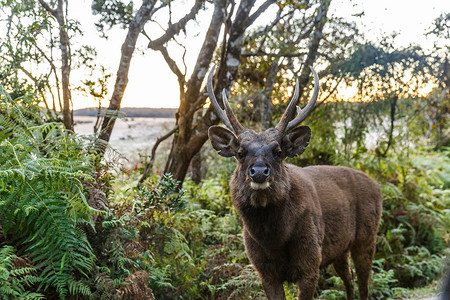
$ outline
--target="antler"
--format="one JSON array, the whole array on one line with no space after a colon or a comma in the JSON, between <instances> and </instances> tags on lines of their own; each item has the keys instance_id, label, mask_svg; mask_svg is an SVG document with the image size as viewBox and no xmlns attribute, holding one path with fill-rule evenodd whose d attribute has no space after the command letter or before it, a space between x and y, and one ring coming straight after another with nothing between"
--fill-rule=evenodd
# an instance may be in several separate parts
<instances>
[{"instance_id":1,"label":"antler","mask_svg":"<svg viewBox=\"0 0 450 300\"><path fill-rule=\"evenodd\" d=\"M244 129L243 127L236 118L233 113L229 104L226 94L225 89L222 92L222 98L224 105L224 109L221 108L215 96L213 88L212 78L214 74L215 66L214 64L208 76L207 81L207 89L210 99L215 111L224 124L231 130L238 135Z\"/></svg>"},{"instance_id":2,"label":"antler","mask_svg":"<svg viewBox=\"0 0 450 300\"><path fill-rule=\"evenodd\" d=\"M297 78L296 83L293 95L289 103L287 108L280 121L276 127L277 130L283 133L292 129L299 125L309 114L312 110L315 104L318 97L319 87L319 78L315 70L310 66L309 66L314 76L314 90L313 95L311 99L306 106L302 109L297 106L297 115L294 119L289 122L289 120L293 114L299 97L299 82Z\"/></svg>"}]
</instances>

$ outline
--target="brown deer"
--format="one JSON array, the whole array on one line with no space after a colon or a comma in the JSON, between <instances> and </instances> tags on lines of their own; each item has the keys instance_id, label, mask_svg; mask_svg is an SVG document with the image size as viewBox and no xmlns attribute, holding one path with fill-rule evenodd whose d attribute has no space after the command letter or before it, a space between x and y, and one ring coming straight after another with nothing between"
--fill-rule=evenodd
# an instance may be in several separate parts
<instances>
[{"instance_id":1,"label":"brown deer","mask_svg":"<svg viewBox=\"0 0 450 300\"><path fill-rule=\"evenodd\" d=\"M294 89L294 93L282 118L277 126L260 133L244 128L233 114L224 91L223 97L224 110L220 107L214 94L212 80L214 66L208 77L207 88L211 102L217 114L228 129L218 126L210 127L208 133L213 147L221 156L237 158L237 166L230 180L231 191L234 205L244 224L243 234L246 251L259 276L268 299L285 299L283 281L298 283L298 299L312 299L318 281L320 268L332 264L345 285L347 299L353 299L353 275L348 258L352 257L358 278L360 300L368 299L368 286L376 244L376 238L382 210L382 196L378 184L364 173L346 167L332 166L314 166L302 168L285 162L285 158L303 154L311 136L311 129L307 126L297 127L313 109L319 92L319 77L312 67L315 86L313 96L304 109L297 108L298 115L292 119L299 96L298 80Z\"/></svg>"}]
</instances>

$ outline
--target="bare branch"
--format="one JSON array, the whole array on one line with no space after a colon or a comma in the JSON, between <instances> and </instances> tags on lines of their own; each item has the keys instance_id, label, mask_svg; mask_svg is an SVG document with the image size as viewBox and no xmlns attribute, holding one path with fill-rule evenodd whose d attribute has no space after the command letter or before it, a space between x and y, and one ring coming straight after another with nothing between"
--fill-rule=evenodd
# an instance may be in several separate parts
<instances>
[{"instance_id":1,"label":"bare branch","mask_svg":"<svg viewBox=\"0 0 450 300\"><path fill-rule=\"evenodd\" d=\"M170 25L166 32L160 37L155 40L149 42L148 47L155 50L159 47L163 45L185 28L187 22L193 19L197 14L203 4L206 0L196 0L196 1L190 12L186 16L182 18L176 23Z\"/></svg>"},{"instance_id":2,"label":"bare branch","mask_svg":"<svg viewBox=\"0 0 450 300\"><path fill-rule=\"evenodd\" d=\"M184 74L181 71L176 63L170 56L168 52L166 47L165 47L161 45L156 47L155 46L154 50L158 50L163 56L171 71L177 76L180 87L180 95L184 94L185 78Z\"/></svg>"},{"instance_id":3,"label":"bare branch","mask_svg":"<svg viewBox=\"0 0 450 300\"><path fill-rule=\"evenodd\" d=\"M28 77L33 81L36 86L38 85L38 81L29 71L24 68L19 64L17 68L20 70Z\"/></svg>"},{"instance_id":4,"label":"bare branch","mask_svg":"<svg viewBox=\"0 0 450 300\"><path fill-rule=\"evenodd\" d=\"M216 1L213 14L203 43L196 61L194 69L187 84L187 90L189 95L187 97L192 104L190 107L201 107L206 101L207 94L200 92L201 86L213 57L215 49L217 48L221 28L224 22L226 7L226 1ZM188 112L189 118L194 114L190 111ZM232 4L231 10L232 12L234 6Z\"/></svg>"},{"instance_id":5,"label":"bare branch","mask_svg":"<svg viewBox=\"0 0 450 300\"><path fill-rule=\"evenodd\" d=\"M241 53L241 56L246 57L262 56L275 57L299 57L303 56L307 54L306 52L288 53L270 53L263 51L258 51L254 52L245 52Z\"/></svg>"},{"instance_id":6,"label":"bare branch","mask_svg":"<svg viewBox=\"0 0 450 300\"><path fill-rule=\"evenodd\" d=\"M276 2L276 0L266 0L257 10L256 12L249 16L248 21L249 22L248 25L249 26L266 10L269 6Z\"/></svg>"},{"instance_id":7,"label":"bare branch","mask_svg":"<svg viewBox=\"0 0 450 300\"><path fill-rule=\"evenodd\" d=\"M314 22L314 32L313 30L309 48L308 53L303 63L303 68L301 74L299 78L300 88L300 95L302 95L305 87L309 81L310 74L310 70L307 66L312 66L318 54L319 45L323 37L323 29L327 20L327 15L330 3L330 0L321 0L320 5L317 11Z\"/></svg>"},{"instance_id":8,"label":"bare branch","mask_svg":"<svg viewBox=\"0 0 450 300\"><path fill-rule=\"evenodd\" d=\"M272 23L267 26L264 29L263 38L259 46L258 47L258 51L261 51L269 35L269 32L281 19L282 8L280 7L275 18L272 22Z\"/></svg>"},{"instance_id":9,"label":"bare branch","mask_svg":"<svg viewBox=\"0 0 450 300\"><path fill-rule=\"evenodd\" d=\"M57 13L57 9L53 9L49 6L48 2L47 4L44 0L39 0L39 2L45 10L49 12L54 16L56 17Z\"/></svg>"},{"instance_id":10,"label":"bare branch","mask_svg":"<svg viewBox=\"0 0 450 300\"><path fill-rule=\"evenodd\" d=\"M184 71L183 75L185 78L187 70L186 59L185 61L187 51L186 46L177 41L177 39L175 38L173 39L176 44L182 48L183 48L182 62L184 67Z\"/></svg>"},{"instance_id":11,"label":"bare branch","mask_svg":"<svg viewBox=\"0 0 450 300\"><path fill-rule=\"evenodd\" d=\"M164 135L158 138L154 145L152 149L150 161L146 164L143 174L138 183L138 185L141 185L147 177L154 163L156 155L156 151L160 143L169 138L172 134L178 130L178 125L175 126L175 127Z\"/></svg>"},{"instance_id":12,"label":"bare branch","mask_svg":"<svg viewBox=\"0 0 450 300\"><path fill-rule=\"evenodd\" d=\"M312 112L318 108L321 105L328 100L330 96L334 94L334 93L337 89L339 85L342 81L345 78L341 77L340 77L338 81L337 81L335 85L332 89L328 94L326 97L325 97L320 101L318 101L312 110Z\"/></svg>"}]
</instances>

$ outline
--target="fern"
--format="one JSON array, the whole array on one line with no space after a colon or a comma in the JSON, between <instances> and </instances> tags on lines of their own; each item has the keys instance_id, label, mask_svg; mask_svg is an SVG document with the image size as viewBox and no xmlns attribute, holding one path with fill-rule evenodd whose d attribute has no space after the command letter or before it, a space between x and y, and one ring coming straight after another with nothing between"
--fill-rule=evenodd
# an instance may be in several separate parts
<instances>
[{"instance_id":1,"label":"fern","mask_svg":"<svg viewBox=\"0 0 450 300\"><path fill-rule=\"evenodd\" d=\"M23 299L44 299L43 295L39 293L33 293L25 290L26 288L31 286L40 280L32 274L37 270L32 267L27 267L17 268L14 263L14 261L17 257L14 249L12 246L5 246L0 249L0 296L4 299L18 298Z\"/></svg>"},{"instance_id":2,"label":"fern","mask_svg":"<svg viewBox=\"0 0 450 300\"><path fill-rule=\"evenodd\" d=\"M39 112L28 109L23 101L10 99L7 93L0 87L0 130L0 226L8 238L30 258L38 274L39 282L38 289L55 288L60 298L64 298L69 294L90 295L90 289L78 278L85 277L92 270L95 258L91 247L81 226L92 226L91 214L95 212L88 204L83 192L83 183L92 179L90 175L93 156L86 152L83 141L64 130L62 124L56 123L41 124Z\"/></svg>"}]
</instances>

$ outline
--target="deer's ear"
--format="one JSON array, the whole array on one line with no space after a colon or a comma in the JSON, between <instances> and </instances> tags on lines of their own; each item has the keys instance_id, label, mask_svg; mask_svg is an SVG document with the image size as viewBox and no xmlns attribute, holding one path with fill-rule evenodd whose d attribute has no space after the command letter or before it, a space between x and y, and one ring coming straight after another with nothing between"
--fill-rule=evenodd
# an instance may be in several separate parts
<instances>
[{"instance_id":1,"label":"deer's ear","mask_svg":"<svg viewBox=\"0 0 450 300\"><path fill-rule=\"evenodd\" d=\"M305 150L306 146L307 146L311 136L311 131L310 127L306 126L301 126L292 130L283 138L282 143L282 149L286 156L293 157L302 154Z\"/></svg>"},{"instance_id":2,"label":"deer's ear","mask_svg":"<svg viewBox=\"0 0 450 300\"><path fill-rule=\"evenodd\" d=\"M220 126L213 126L209 128L208 133L211 143L214 149L218 151L219 154L225 157L230 157L236 155L239 148L239 143L237 138L235 134L229 130Z\"/></svg>"}]
</instances>

